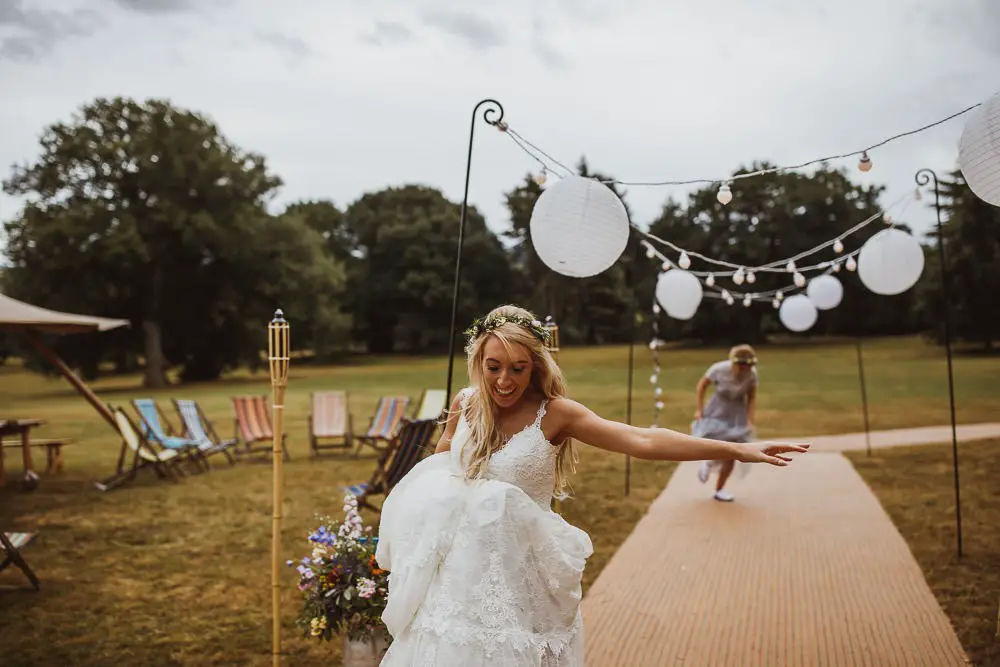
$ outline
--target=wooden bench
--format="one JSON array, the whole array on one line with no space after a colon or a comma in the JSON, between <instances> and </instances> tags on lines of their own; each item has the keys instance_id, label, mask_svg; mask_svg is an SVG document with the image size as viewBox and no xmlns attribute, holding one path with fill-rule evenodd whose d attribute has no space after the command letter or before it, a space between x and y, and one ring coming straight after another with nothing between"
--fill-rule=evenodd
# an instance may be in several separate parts
<instances>
[{"instance_id":1,"label":"wooden bench","mask_svg":"<svg viewBox=\"0 0 1000 667\"><path fill-rule=\"evenodd\" d=\"M61 472L63 468L62 446L73 444L73 441L68 439L32 439L29 444L30 447L46 447L47 461L46 472L50 473L55 472ZM19 440L15 440L6 441L0 438L0 480L4 480L4 475L3 450L10 449L19 449L23 447L23 443Z\"/></svg>"}]
</instances>

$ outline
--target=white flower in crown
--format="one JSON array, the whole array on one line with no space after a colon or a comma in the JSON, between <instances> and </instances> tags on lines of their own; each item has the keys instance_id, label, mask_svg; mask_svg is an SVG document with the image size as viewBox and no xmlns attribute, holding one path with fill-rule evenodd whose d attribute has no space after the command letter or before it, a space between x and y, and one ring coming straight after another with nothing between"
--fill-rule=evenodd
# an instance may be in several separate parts
<instances>
[{"instance_id":1,"label":"white flower in crown","mask_svg":"<svg viewBox=\"0 0 1000 667\"><path fill-rule=\"evenodd\" d=\"M532 319L531 324L533 327L541 327L542 325L542 323L538 320L533 320Z\"/></svg>"}]
</instances>

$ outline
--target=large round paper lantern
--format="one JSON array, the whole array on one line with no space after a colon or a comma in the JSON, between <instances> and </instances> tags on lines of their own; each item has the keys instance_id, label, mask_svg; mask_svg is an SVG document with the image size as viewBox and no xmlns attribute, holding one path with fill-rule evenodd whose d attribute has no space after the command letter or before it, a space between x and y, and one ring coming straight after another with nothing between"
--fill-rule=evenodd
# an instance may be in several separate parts
<instances>
[{"instance_id":1,"label":"large round paper lantern","mask_svg":"<svg viewBox=\"0 0 1000 667\"><path fill-rule=\"evenodd\" d=\"M703 295L702 285L698 278L686 271L678 269L673 269L660 274L655 291L656 298L668 316L680 320L687 320L694 316L701 302Z\"/></svg>"},{"instance_id":2,"label":"large round paper lantern","mask_svg":"<svg viewBox=\"0 0 1000 667\"><path fill-rule=\"evenodd\" d=\"M840 304L843 296L843 287L839 280L833 276L828 274L824 274L816 277L809 281L806 291L807 296L819 310L829 310L834 308Z\"/></svg>"},{"instance_id":3,"label":"large round paper lantern","mask_svg":"<svg viewBox=\"0 0 1000 667\"><path fill-rule=\"evenodd\" d=\"M779 317L783 325L790 330L796 332L802 332L811 328L817 322L818 314L816 307L809 297L803 294L797 294L783 300L779 312Z\"/></svg>"},{"instance_id":4,"label":"large round paper lantern","mask_svg":"<svg viewBox=\"0 0 1000 667\"><path fill-rule=\"evenodd\" d=\"M961 137L959 149L959 165L964 178L975 195L994 206L1000 206L1000 92L985 101L981 106L970 113Z\"/></svg>"},{"instance_id":5,"label":"large round paper lantern","mask_svg":"<svg viewBox=\"0 0 1000 667\"><path fill-rule=\"evenodd\" d=\"M551 184L537 199L530 220L530 231L533 245L538 255L546 265L560 274L580 278L596 275L609 268L620 257L626 246L629 234L629 223L626 209L619 197L607 186L593 179L571 176Z\"/></svg>"},{"instance_id":6,"label":"large round paper lantern","mask_svg":"<svg viewBox=\"0 0 1000 667\"><path fill-rule=\"evenodd\" d=\"M858 256L858 274L864 285L874 293L882 295L897 295L909 289L917 282L924 268L924 252L918 241L911 235L899 229L887 228L878 232L865 243Z\"/></svg>"}]
</instances>

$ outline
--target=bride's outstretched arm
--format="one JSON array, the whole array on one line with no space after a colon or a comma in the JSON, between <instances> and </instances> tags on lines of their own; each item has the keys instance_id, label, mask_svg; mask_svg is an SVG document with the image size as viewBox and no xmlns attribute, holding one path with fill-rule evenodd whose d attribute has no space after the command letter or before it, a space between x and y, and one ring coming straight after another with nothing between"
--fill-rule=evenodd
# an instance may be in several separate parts
<instances>
[{"instance_id":1,"label":"bride's outstretched arm","mask_svg":"<svg viewBox=\"0 0 1000 667\"><path fill-rule=\"evenodd\" d=\"M444 431L440 437L435 449L435 453L450 451L451 441L455 433L461 410L461 394L457 394L454 398L450 407Z\"/></svg>"},{"instance_id":2,"label":"bride's outstretched arm","mask_svg":"<svg viewBox=\"0 0 1000 667\"><path fill-rule=\"evenodd\" d=\"M807 451L809 445L772 442L761 442L742 444L695 437L665 428L641 428L602 418L581 404L568 399L557 399L548 413L554 418L559 438L570 438L609 451L628 454L640 459L685 461L698 460L737 460L745 462L762 462L780 466L787 465L789 459L780 454Z\"/></svg>"}]
</instances>

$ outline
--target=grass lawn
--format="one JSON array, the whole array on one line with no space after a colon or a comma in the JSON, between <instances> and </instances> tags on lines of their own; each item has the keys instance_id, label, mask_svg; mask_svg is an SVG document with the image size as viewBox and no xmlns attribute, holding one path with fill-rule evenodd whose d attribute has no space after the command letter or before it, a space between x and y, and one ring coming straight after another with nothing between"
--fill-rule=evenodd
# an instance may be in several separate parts
<instances>
[{"instance_id":1,"label":"grass lawn","mask_svg":"<svg viewBox=\"0 0 1000 667\"><path fill-rule=\"evenodd\" d=\"M1000 603L1000 496L997 485L997 475L1000 470L1000 440L959 445L960 490L962 507L963 557L959 560L957 554L954 489L951 444L876 450L870 459L864 452L851 452L849 457L876 494L910 547L938 601L949 617L973 664L982 667L1000 665L1000 646L998 610Z\"/></svg>"},{"instance_id":2,"label":"grass lawn","mask_svg":"<svg viewBox=\"0 0 1000 667\"><path fill-rule=\"evenodd\" d=\"M0 526L7 530L42 530L39 538L24 553L43 581L42 593L0 591L0 647L4 665L264 665L270 662L270 579L271 477L269 465L242 463L172 484L158 482L149 474L130 486L102 495L91 483L112 471L119 449L118 437L63 380L40 378L9 366L0 368L0 395L6 415L47 419L37 437L64 436L78 441L66 452L67 471L58 477L43 476L40 488L30 495L18 491L19 460L6 456L11 483L0 491ZM442 357L365 359L335 367L293 366L285 405L292 461L285 466L284 557L293 558L308 554L305 538L317 513L339 513L343 484L363 480L372 470L372 459L309 461L306 424L309 391L335 387L350 390L355 424L364 426L380 394L409 394L415 401L423 387L443 387L447 369ZM759 349L761 384L757 421L762 437L860 431L862 424L854 344L850 342L770 346ZM624 497L624 457L590 449L582 452L573 499L563 504L565 518L592 534L596 551L585 572L588 587L668 479L674 465L632 461L632 495ZM946 424L948 417L947 383L943 352L915 338L866 342L866 370L872 428ZM608 418L625 418L628 347L564 349L561 358L573 396ZM269 392L267 376L237 373L216 382L146 392L135 377L104 379L93 386L105 401L120 405L137 396L197 398L224 436L232 431L231 395ZM661 354L666 425L686 430L693 410L695 381L710 363L724 358L725 350L676 350ZM996 398L1000 395L1000 357L957 357L955 371L960 422L997 420ZM294 620L298 609L294 573L289 569L283 594L285 663L304 666L337 664L337 647L319 646L300 638ZM634 423L647 425L651 416L648 350L638 347ZM0 575L0 585L20 585L20 573L12 568ZM464 382L464 367L457 365L456 387Z\"/></svg>"}]
</instances>

